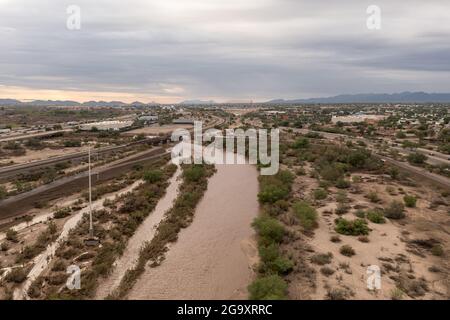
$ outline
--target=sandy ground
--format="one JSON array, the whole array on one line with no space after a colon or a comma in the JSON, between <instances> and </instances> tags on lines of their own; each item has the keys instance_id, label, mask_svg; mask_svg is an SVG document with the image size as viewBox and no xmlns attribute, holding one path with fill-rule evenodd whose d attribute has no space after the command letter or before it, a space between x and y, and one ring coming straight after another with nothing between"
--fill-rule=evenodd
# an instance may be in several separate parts
<instances>
[{"instance_id":1,"label":"sandy ground","mask_svg":"<svg viewBox=\"0 0 450 320\"><path fill-rule=\"evenodd\" d=\"M115 267L111 275L105 280L100 283L96 293L96 299L103 299L106 297L119 285L122 278L128 269L133 268L139 256L140 250L145 243L153 238L155 234L156 228L159 223L163 218L166 211L169 210L178 194L177 191L181 181L180 177L181 171L180 167L178 167L177 171L170 180L165 196L160 200L154 210L140 226L128 242L126 250L120 258L114 263Z\"/></svg>"},{"instance_id":2,"label":"sandy ground","mask_svg":"<svg viewBox=\"0 0 450 320\"><path fill-rule=\"evenodd\" d=\"M170 249L161 265L154 268L148 268L136 284L129 294L128 299L246 299L248 285L254 277L253 267L258 255L251 222L258 213L259 208L257 200L258 184L256 167L248 165L217 165L217 173L210 179L207 192L197 208L193 222L188 228L181 231L178 240Z\"/></svg>"},{"instance_id":3,"label":"sandy ground","mask_svg":"<svg viewBox=\"0 0 450 320\"><path fill-rule=\"evenodd\" d=\"M424 257L413 254L408 246L408 239L438 239L447 249L450 238L445 226L450 224L450 220L443 209L432 210L428 207L436 194L429 186L411 187L401 186L394 183L387 183L378 177L371 175L362 175L364 182L359 185L362 192L357 194L348 192L350 211L342 216L350 221L357 218L354 214L356 205L368 208L382 207L387 205L393 200L402 201L403 194L399 190L418 196L417 208L406 208L407 218L399 221L389 220L384 224L376 224L368 221L368 226L372 230L368 236L369 243L359 241L358 237L352 236L339 235L341 242L335 243L330 241L331 236L336 235L334 219L338 217L334 212L337 205L334 198L337 191L334 187L330 189L331 193L318 207L319 219L319 226L314 232L314 236L307 241L313 250L312 254L332 252L333 256L332 262L326 266L336 271L333 275L325 276L320 272L321 266L310 264L316 271L316 291L309 295L311 299L325 299L327 292L330 288L349 289L353 294L349 299L391 299L396 283L393 277L398 276L399 271L417 279L423 277L428 283L429 291L419 299L443 299L448 294L445 281L446 273L431 273L428 268L437 266L443 270L447 269L444 258L435 257L429 254ZM372 265L378 266L381 270L381 290L368 290L367 283L368 275L367 268ZM317 185L317 181L307 176L302 176L294 188L298 193L309 194ZM347 257L338 252L342 245L350 245L357 253L352 257ZM382 201L376 204L370 202L365 196L370 191L375 191ZM391 195L385 190L389 185L395 192ZM389 270L390 266L398 269L397 271ZM295 290L290 293L295 298L296 294ZM405 294L403 299L409 299ZM295 288L295 283L290 285Z\"/></svg>"}]
</instances>

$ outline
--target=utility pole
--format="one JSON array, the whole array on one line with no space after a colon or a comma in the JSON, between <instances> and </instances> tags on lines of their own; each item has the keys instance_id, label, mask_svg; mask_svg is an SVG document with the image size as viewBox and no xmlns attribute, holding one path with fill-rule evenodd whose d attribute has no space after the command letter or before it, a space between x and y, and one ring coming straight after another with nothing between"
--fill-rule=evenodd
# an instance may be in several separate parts
<instances>
[{"instance_id":1,"label":"utility pole","mask_svg":"<svg viewBox=\"0 0 450 320\"><path fill-rule=\"evenodd\" d=\"M93 227L92 210L92 190L91 171L91 149L89 145L88 154L88 159L89 165L88 169L89 177L89 219L90 223L89 230L89 237L92 238L94 237Z\"/></svg>"},{"instance_id":2,"label":"utility pole","mask_svg":"<svg viewBox=\"0 0 450 320\"><path fill-rule=\"evenodd\" d=\"M85 240L85 244L89 246L97 246L99 243L99 239L94 236L92 209L92 190L91 169L91 150L89 146L88 153L88 167L89 195L89 234L87 238Z\"/></svg>"}]
</instances>

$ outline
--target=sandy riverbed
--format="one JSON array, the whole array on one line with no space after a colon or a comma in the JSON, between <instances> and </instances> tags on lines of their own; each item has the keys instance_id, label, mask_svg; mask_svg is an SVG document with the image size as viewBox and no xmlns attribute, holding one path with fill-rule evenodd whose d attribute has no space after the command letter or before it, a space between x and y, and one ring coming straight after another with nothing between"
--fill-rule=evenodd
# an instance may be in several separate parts
<instances>
[{"instance_id":1,"label":"sandy riverbed","mask_svg":"<svg viewBox=\"0 0 450 320\"><path fill-rule=\"evenodd\" d=\"M217 173L210 179L207 192L197 208L193 222L188 228L181 231L178 240L170 249L165 260L160 266L153 268L148 267L128 296L129 299L246 299L248 285L254 277L253 267L257 260L257 253L251 221L257 216L259 208L257 200L258 184L256 167L249 165L217 165Z\"/></svg>"}]
</instances>

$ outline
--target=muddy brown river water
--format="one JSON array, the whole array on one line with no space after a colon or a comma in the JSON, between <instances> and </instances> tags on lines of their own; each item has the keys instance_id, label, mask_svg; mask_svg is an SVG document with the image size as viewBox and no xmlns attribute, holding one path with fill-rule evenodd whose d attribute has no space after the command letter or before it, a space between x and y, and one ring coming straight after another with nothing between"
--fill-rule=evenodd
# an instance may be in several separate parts
<instances>
[{"instance_id":1,"label":"muddy brown river water","mask_svg":"<svg viewBox=\"0 0 450 320\"><path fill-rule=\"evenodd\" d=\"M217 165L217 173L209 179L208 189L198 206L192 224L187 228L182 230L176 243L172 245L167 253L166 258L160 266L153 268L148 267L129 294L127 299L247 299L247 287L254 277L253 267L257 261L257 250L251 223L258 213L259 208L257 200L258 184L256 167L249 165Z\"/></svg>"}]
</instances>

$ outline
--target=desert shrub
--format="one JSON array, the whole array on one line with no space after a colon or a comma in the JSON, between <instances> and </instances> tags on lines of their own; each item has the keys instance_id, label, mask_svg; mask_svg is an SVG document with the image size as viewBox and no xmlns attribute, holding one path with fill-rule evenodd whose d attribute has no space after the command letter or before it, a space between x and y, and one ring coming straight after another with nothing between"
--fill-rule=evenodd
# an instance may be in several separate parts
<instances>
[{"instance_id":1,"label":"desert shrub","mask_svg":"<svg viewBox=\"0 0 450 320\"><path fill-rule=\"evenodd\" d=\"M307 203L305 202L297 202L293 204L293 209L296 216L299 219L300 223L304 229L309 230L315 229L318 225L317 220L318 216L316 210Z\"/></svg>"},{"instance_id":2,"label":"desert shrub","mask_svg":"<svg viewBox=\"0 0 450 320\"><path fill-rule=\"evenodd\" d=\"M7 197L8 193L5 187L4 186L0 186L0 200L1 200Z\"/></svg>"},{"instance_id":3,"label":"desert shrub","mask_svg":"<svg viewBox=\"0 0 450 320\"><path fill-rule=\"evenodd\" d=\"M366 213L362 210L360 209L358 210L354 213L356 217L357 216L359 218L364 219L366 217Z\"/></svg>"},{"instance_id":4,"label":"desert shrub","mask_svg":"<svg viewBox=\"0 0 450 320\"><path fill-rule=\"evenodd\" d=\"M251 300L279 300L286 299L287 295L287 285L285 281L279 276L275 275L270 275L265 277L257 279L248 287L249 295Z\"/></svg>"},{"instance_id":5,"label":"desert shrub","mask_svg":"<svg viewBox=\"0 0 450 320\"><path fill-rule=\"evenodd\" d=\"M320 271L323 275L328 277L329 276L333 275L335 272L335 270L331 268L325 266L321 268L320 267Z\"/></svg>"},{"instance_id":6,"label":"desert shrub","mask_svg":"<svg viewBox=\"0 0 450 320\"><path fill-rule=\"evenodd\" d=\"M416 164L420 165L424 164L427 159L427 155L426 157L424 154L416 152L417 153L410 153L407 158L408 162L409 162L412 164Z\"/></svg>"},{"instance_id":7,"label":"desert shrub","mask_svg":"<svg viewBox=\"0 0 450 320\"><path fill-rule=\"evenodd\" d=\"M363 235L368 235L370 230L367 225L366 221L362 219L358 219L351 221L347 220L343 218L339 218L335 220L336 225L334 230L340 234L356 236Z\"/></svg>"},{"instance_id":8,"label":"desert shrub","mask_svg":"<svg viewBox=\"0 0 450 320\"><path fill-rule=\"evenodd\" d=\"M331 263L333 256L331 252L329 252L325 254L316 254L312 256L310 260L312 264L313 263L319 265L323 265Z\"/></svg>"},{"instance_id":9,"label":"desert shrub","mask_svg":"<svg viewBox=\"0 0 450 320\"><path fill-rule=\"evenodd\" d=\"M309 145L309 140L310 139L306 138L301 137L303 138L298 138L293 144L293 148L296 149L303 149L308 147Z\"/></svg>"},{"instance_id":10,"label":"desert shrub","mask_svg":"<svg viewBox=\"0 0 450 320\"><path fill-rule=\"evenodd\" d=\"M372 222L378 224L382 224L386 222L386 220L382 212L377 210L368 210L366 214L367 219Z\"/></svg>"},{"instance_id":11,"label":"desert shrub","mask_svg":"<svg viewBox=\"0 0 450 320\"><path fill-rule=\"evenodd\" d=\"M259 254L261 258L261 262L260 269L261 272L267 274L287 274L292 270L294 265L293 262L288 259L284 258L280 255L278 244L272 243L267 246L263 245L259 245Z\"/></svg>"},{"instance_id":12,"label":"desert shrub","mask_svg":"<svg viewBox=\"0 0 450 320\"><path fill-rule=\"evenodd\" d=\"M339 190L336 195L336 201L339 203L343 203L341 204L349 202L349 200L347 196L347 193L345 191L341 190Z\"/></svg>"},{"instance_id":13,"label":"desert shrub","mask_svg":"<svg viewBox=\"0 0 450 320\"><path fill-rule=\"evenodd\" d=\"M417 198L415 196L409 195L405 195L403 198L404 202L406 207L411 207L411 208L416 206Z\"/></svg>"},{"instance_id":14,"label":"desert shrub","mask_svg":"<svg viewBox=\"0 0 450 320\"><path fill-rule=\"evenodd\" d=\"M348 212L350 207L345 204L339 203L336 209L335 210L335 214L340 215L342 215Z\"/></svg>"},{"instance_id":15,"label":"desert shrub","mask_svg":"<svg viewBox=\"0 0 450 320\"><path fill-rule=\"evenodd\" d=\"M155 170L149 170L144 173L143 178L146 182L151 183L155 183L161 181L163 177L163 173L162 171L158 169L153 169Z\"/></svg>"},{"instance_id":16,"label":"desert shrub","mask_svg":"<svg viewBox=\"0 0 450 320\"><path fill-rule=\"evenodd\" d=\"M289 193L289 190L285 187L277 185L265 185L258 194L258 198L260 202L265 203L273 203L279 200L286 199Z\"/></svg>"},{"instance_id":17,"label":"desert shrub","mask_svg":"<svg viewBox=\"0 0 450 320\"><path fill-rule=\"evenodd\" d=\"M366 243L370 242L369 238L366 236L359 236L358 239L360 242Z\"/></svg>"},{"instance_id":18,"label":"desert shrub","mask_svg":"<svg viewBox=\"0 0 450 320\"><path fill-rule=\"evenodd\" d=\"M81 147L81 141L77 140L65 140L63 143L64 147L70 148L77 147Z\"/></svg>"},{"instance_id":19,"label":"desert shrub","mask_svg":"<svg viewBox=\"0 0 450 320\"><path fill-rule=\"evenodd\" d=\"M436 256L442 256L444 253L443 247L441 245L438 244L434 245L431 249L431 253Z\"/></svg>"},{"instance_id":20,"label":"desert shrub","mask_svg":"<svg viewBox=\"0 0 450 320\"><path fill-rule=\"evenodd\" d=\"M7 242L3 242L2 244L1 242L0 249L0 250L4 252L8 251L10 247L8 243Z\"/></svg>"},{"instance_id":21,"label":"desert shrub","mask_svg":"<svg viewBox=\"0 0 450 320\"><path fill-rule=\"evenodd\" d=\"M321 188L317 189L315 189L313 193L315 199L317 200L321 200L326 199L328 194L326 190Z\"/></svg>"},{"instance_id":22,"label":"desert shrub","mask_svg":"<svg viewBox=\"0 0 450 320\"><path fill-rule=\"evenodd\" d=\"M404 295L404 292L400 289L396 287L397 288L392 289L391 292L391 299L394 300L402 300Z\"/></svg>"},{"instance_id":23,"label":"desert shrub","mask_svg":"<svg viewBox=\"0 0 450 320\"><path fill-rule=\"evenodd\" d=\"M349 188L351 184L350 183L349 181L343 178L340 178L336 181L335 186L340 189L345 189Z\"/></svg>"},{"instance_id":24,"label":"desert shrub","mask_svg":"<svg viewBox=\"0 0 450 320\"><path fill-rule=\"evenodd\" d=\"M283 226L275 219L271 218L267 216L261 216L254 219L253 225L259 235L260 239L263 244L280 243L283 238L285 231Z\"/></svg>"},{"instance_id":25,"label":"desert shrub","mask_svg":"<svg viewBox=\"0 0 450 320\"><path fill-rule=\"evenodd\" d=\"M193 165L193 166L186 168L183 171L183 175L187 182L197 182L199 181L205 176L206 172L203 166L201 165Z\"/></svg>"},{"instance_id":26,"label":"desert shrub","mask_svg":"<svg viewBox=\"0 0 450 320\"><path fill-rule=\"evenodd\" d=\"M347 291L342 289L336 288L331 288L333 289L329 289L327 292L326 298L329 300L346 300L348 296L348 295Z\"/></svg>"},{"instance_id":27,"label":"desert shrub","mask_svg":"<svg viewBox=\"0 0 450 320\"><path fill-rule=\"evenodd\" d=\"M9 282L17 283L17 284L21 283L26 280L27 275L26 270L23 268L14 268L13 270L8 273L5 279Z\"/></svg>"},{"instance_id":28,"label":"desert shrub","mask_svg":"<svg viewBox=\"0 0 450 320\"><path fill-rule=\"evenodd\" d=\"M403 203L394 200L391 203L384 211L384 215L388 218L393 219L401 219L405 217L404 208L404 207Z\"/></svg>"},{"instance_id":29,"label":"desert shrub","mask_svg":"<svg viewBox=\"0 0 450 320\"><path fill-rule=\"evenodd\" d=\"M8 229L6 233L6 239L12 242L18 242L18 235L17 231L16 231L12 229Z\"/></svg>"},{"instance_id":30,"label":"desert shrub","mask_svg":"<svg viewBox=\"0 0 450 320\"><path fill-rule=\"evenodd\" d=\"M70 215L71 211L72 211L70 207L64 207L66 208L61 208L57 210L57 211L53 213L53 217L56 219L61 219L66 217Z\"/></svg>"},{"instance_id":31,"label":"desert shrub","mask_svg":"<svg viewBox=\"0 0 450 320\"><path fill-rule=\"evenodd\" d=\"M338 243L342 241L341 240L339 236L337 235L333 235L332 237L331 235L330 241L334 243Z\"/></svg>"},{"instance_id":32,"label":"desert shrub","mask_svg":"<svg viewBox=\"0 0 450 320\"><path fill-rule=\"evenodd\" d=\"M372 191L367 194L366 198L373 203L379 203L381 200L378 195L375 191Z\"/></svg>"},{"instance_id":33,"label":"desert shrub","mask_svg":"<svg viewBox=\"0 0 450 320\"><path fill-rule=\"evenodd\" d=\"M350 257L356 254L355 253L354 249L351 246L347 245L345 245L341 247L339 251L342 255L349 257Z\"/></svg>"}]
</instances>

